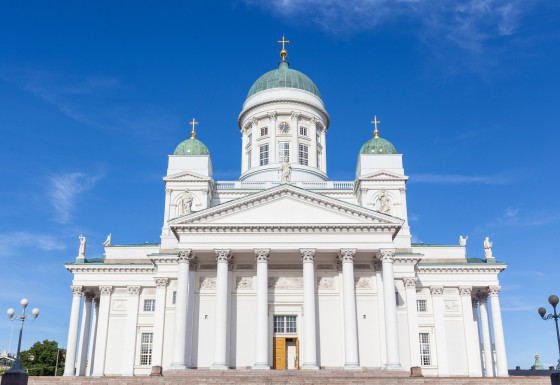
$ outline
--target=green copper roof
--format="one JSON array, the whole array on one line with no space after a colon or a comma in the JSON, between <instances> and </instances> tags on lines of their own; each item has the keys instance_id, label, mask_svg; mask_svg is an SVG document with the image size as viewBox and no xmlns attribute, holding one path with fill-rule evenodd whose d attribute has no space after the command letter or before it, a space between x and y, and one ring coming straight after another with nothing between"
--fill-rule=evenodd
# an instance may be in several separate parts
<instances>
[{"instance_id":1,"label":"green copper roof","mask_svg":"<svg viewBox=\"0 0 560 385\"><path fill-rule=\"evenodd\" d=\"M392 143L382 138L378 137L374 137L364 144L360 150L360 154L396 154L397 152L395 148Z\"/></svg>"},{"instance_id":2,"label":"green copper roof","mask_svg":"<svg viewBox=\"0 0 560 385\"><path fill-rule=\"evenodd\" d=\"M542 363L541 363L538 355L535 355L535 361L534 366L535 370L546 370L546 369Z\"/></svg>"},{"instance_id":3,"label":"green copper roof","mask_svg":"<svg viewBox=\"0 0 560 385\"><path fill-rule=\"evenodd\" d=\"M206 145L197 139L192 137L182 142L177 146L175 150L174 155L209 155L209 151Z\"/></svg>"},{"instance_id":4,"label":"green copper roof","mask_svg":"<svg viewBox=\"0 0 560 385\"><path fill-rule=\"evenodd\" d=\"M320 92L311 79L301 72L289 68L289 63L285 61L279 62L279 68L268 72L263 75L258 79L257 79L248 92L247 98L261 91L269 89L286 87L289 88L294 88L304 90L312 93L318 97L321 98Z\"/></svg>"}]
</instances>

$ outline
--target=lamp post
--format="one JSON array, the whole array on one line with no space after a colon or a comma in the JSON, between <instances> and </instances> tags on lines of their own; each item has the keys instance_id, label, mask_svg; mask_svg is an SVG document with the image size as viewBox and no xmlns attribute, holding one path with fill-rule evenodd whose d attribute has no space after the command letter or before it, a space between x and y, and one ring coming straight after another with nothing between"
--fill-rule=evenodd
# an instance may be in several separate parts
<instances>
[{"instance_id":1,"label":"lamp post","mask_svg":"<svg viewBox=\"0 0 560 385\"><path fill-rule=\"evenodd\" d=\"M560 314L557 313L556 308L559 302L559 297L555 295L551 295L548 299L549 303L553 306L554 313L546 315L546 310L543 306L538 309L538 312L542 319L545 320L554 319L556 328L558 346L559 352L559 357L560 355L560 334L558 324L558 319L560 318ZM557 371L560 371L560 357L556 368Z\"/></svg>"},{"instance_id":2,"label":"lamp post","mask_svg":"<svg viewBox=\"0 0 560 385\"><path fill-rule=\"evenodd\" d=\"M19 316L15 314L15 310L11 308L7 310L7 314L10 320L14 321L19 320L21 321L20 326L19 338L17 351L17 355L15 360L8 371L6 371L2 377L2 385L5 385L11 383L15 383L16 378L19 378L21 382L21 377L25 377L25 383L27 383L27 373L22 369L20 358L20 354L22 335L23 326L26 319L31 320L35 320L38 316L40 311L37 307L32 310L32 315L26 315L25 310L28 304L28 300L24 298L20 303L22 307L22 312Z\"/></svg>"}]
</instances>

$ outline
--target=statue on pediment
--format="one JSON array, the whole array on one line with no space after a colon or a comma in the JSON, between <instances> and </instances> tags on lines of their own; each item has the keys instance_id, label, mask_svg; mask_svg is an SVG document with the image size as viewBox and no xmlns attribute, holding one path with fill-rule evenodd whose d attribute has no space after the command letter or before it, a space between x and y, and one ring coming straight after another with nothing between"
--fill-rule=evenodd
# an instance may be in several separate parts
<instances>
[{"instance_id":1,"label":"statue on pediment","mask_svg":"<svg viewBox=\"0 0 560 385\"><path fill-rule=\"evenodd\" d=\"M284 158L283 162L282 162L280 170L281 174L281 183L285 184L286 183L291 183L291 166L288 161L288 158Z\"/></svg>"},{"instance_id":2,"label":"statue on pediment","mask_svg":"<svg viewBox=\"0 0 560 385\"><path fill-rule=\"evenodd\" d=\"M460 236L459 241L459 245L465 247L466 247L467 239L468 241L468 237L467 235L464 239L463 236Z\"/></svg>"},{"instance_id":3,"label":"statue on pediment","mask_svg":"<svg viewBox=\"0 0 560 385\"><path fill-rule=\"evenodd\" d=\"M85 237L81 234L79 237L80 242L79 253L79 258L85 258L86 242L86 237Z\"/></svg>"},{"instance_id":4,"label":"statue on pediment","mask_svg":"<svg viewBox=\"0 0 560 385\"><path fill-rule=\"evenodd\" d=\"M489 241L489 237L486 237L484 241L484 245L485 257L486 259L491 258L493 258L492 251L493 242L491 242Z\"/></svg>"},{"instance_id":5,"label":"statue on pediment","mask_svg":"<svg viewBox=\"0 0 560 385\"><path fill-rule=\"evenodd\" d=\"M184 215L192 213L191 212L191 211L193 200L193 195L187 190L186 190L181 199L180 211L180 215Z\"/></svg>"},{"instance_id":6,"label":"statue on pediment","mask_svg":"<svg viewBox=\"0 0 560 385\"><path fill-rule=\"evenodd\" d=\"M104 247L105 245L106 247L111 245L111 232L107 237L104 243L103 242Z\"/></svg>"},{"instance_id":7,"label":"statue on pediment","mask_svg":"<svg viewBox=\"0 0 560 385\"><path fill-rule=\"evenodd\" d=\"M379 204L379 211L385 214L390 214L391 212L391 202L386 191L385 190L381 190L378 200Z\"/></svg>"}]
</instances>

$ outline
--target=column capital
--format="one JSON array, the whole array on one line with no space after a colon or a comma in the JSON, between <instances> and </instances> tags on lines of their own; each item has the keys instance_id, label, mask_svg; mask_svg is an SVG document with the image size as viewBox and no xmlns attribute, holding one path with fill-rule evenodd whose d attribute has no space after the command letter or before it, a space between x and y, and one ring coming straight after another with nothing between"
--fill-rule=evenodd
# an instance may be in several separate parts
<instances>
[{"instance_id":1,"label":"column capital","mask_svg":"<svg viewBox=\"0 0 560 385\"><path fill-rule=\"evenodd\" d=\"M459 286L459 292L460 296L466 296L471 297L472 293L472 286Z\"/></svg>"},{"instance_id":2,"label":"column capital","mask_svg":"<svg viewBox=\"0 0 560 385\"><path fill-rule=\"evenodd\" d=\"M390 248L382 248L384 249L379 249L380 257L379 259L384 263L393 263L396 251L396 249Z\"/></svg>"},{"instance_id":3,"label":"column capital","mask_svg":"<svg viewBox=\"0 0 560 385\"><path fill-rule=\"evenodd\" d=\"M442 286L430 286L430 291L432 296L439 296L443 295L444 287Z\"/></svg>"},{"instance_id":4,"label":"column capital","mask_svg":"<svg viewBox=\"0 0 560 385\"><path fill-rule=\"evenodd\" d=\"M276 121L277 119L277 112L270 112L268 113L268 117L270 121L271 122Z\"/></svg>"},{"instance_id":5,"label":"column capital","mask_svg":"<svg viewBox=\"0 0 560 385\"><path fill-rule=\"evenodd\" d=\"M158 278L154 278L155 282L157 288L163 288L167 287L169 280L167 277L156 277Z\"/></svg>"},{"instance_id":6,"label":"column capital","mask_svg":"<svg viewBox=\"0 0 560 385\"><path fill-rule=\"evenodd\" d=\"M90 302L94 299L95 295L93 292L84 292L83 297L84 295L84 299L86 302Z\"/></svg>"},{"instance_id":7,"label":"column capital","mask_svg":"<svg viewBox=\"0 0 560 385\"><path fill-rule=\"evenodd\" d=\"M229 249L215 249L216 259L218 263L223 262L228 262L230 261L232 257L231 250Z\"/></svg>"},{"instance_id":8,"label":"column capital","mask_svg":"<svg viewBox=\"0 0 560 385\"><path fill-rule=\"evenodd\" d=\"M254 249L255 255L255 256L257 263L267 263L269 259L270 251L270 249Z\"/></svg>"},{"instance_id":9,"label":"column capital","mask_svg":"<svg viewBox=\"0 0 560 385\"><path fill-rule=\"evenodd\" d=\"M502 287L497 285L493 285L488 287L489 295L491 297L497 297L499 294L501 288Z\"/></svg>"},{"instance_id":10,"label":"column capital","mask_svg":"<svg viewBox=\"0 0 560 385\"><path fill-rule=\"evenodd\" d=\"M347 248L349 249L340 249L339 255L338 256L339 260L343 263L353 263L354 259L357 249L351 249Z\"/></svg>"},{"instance_id":11,"label":"column capital","mask_svg":"<svg viewBox=\"0 0 560 385\"><path fill-rule=\"evenodd\" d=\"M177 251L178 263L187 263L191 260L193 256L192 249L180 249Z\"/></svg>"},{"instance_id":12,"label":"column capital","mask_svg":"<svg viewBox=\"0 0 560 385\"><path fill-rule=\"evenodd\" d=\"M139 295L140 293L141 287L139 286L127 286L128 294L131 295Z\"/></svg>"},{"instance_id":13,"label":"column capital","mask_svg":"<svg viewBox=\"0 0 560 385\"><path fill-rule=\"evenodd\" d=\"M100 295L104 296L106 295L110 295L112 293L113 287L111 286L100 286L99 285Z\"/></svg>"},{"instance_id":14,"label":"column capital","mask_svg":"<svg viewBox=\"0 0 560 385\"><path fill-rule=\"evenodd\" d=\"M73 285L72 284L71 289L72 291L74 296L82 296L83 292L83 286Z\"/></svg>"},{"instance_id":15,"label":"column capital","mask_svg":"<svg viewBox=\"0 0 560 385\"><path fill-rule=\"evenodd\" d=\"M316 249L306 248L308 249L300 249L301 257L303 263L313 263Z\"/></svg>"},{"instance_id":16,"label":"column capital","mask_svg":"<svg viewBox=\"0 0 560 385\"><path fill-rule=\"evenodd\" d=\"M410 278L403 278L403 281L405 288L416 288L416 280L418 280L414 277Z\"/></svg>"}]
</instances>

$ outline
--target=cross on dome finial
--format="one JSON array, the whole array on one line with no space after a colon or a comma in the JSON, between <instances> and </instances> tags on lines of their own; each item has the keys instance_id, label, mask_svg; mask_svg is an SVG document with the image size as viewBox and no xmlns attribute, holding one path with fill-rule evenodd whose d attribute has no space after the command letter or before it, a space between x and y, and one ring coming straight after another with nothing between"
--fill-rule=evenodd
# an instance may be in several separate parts
<instances>
[{"instance_id":1,"label":"cross on dome finial","mask_svg":"<svg viewBox=\"0 0 560 385\"><path fill-rule=\"evenodd\" d=\"M374 121L370 122L375 125L374 136L374 138L379 138L378 134L379 132L377 126L378 123L382 123L381 122L377 120L376 115L374 117Z\"/></svg>"},{"instance_id":2,"label":"cross on dome finial","mask_svg":"<svg viewBox=\"0 0 560 385\"><path fill-rule=\"evenodd\" d=\"M285 44L289 44L291 42L285 40L285 36L283 36L282 41L278 41L278 43L282 43L282 49L280 53L281 58L282 56L282 61L285 61L285 59L287 55L287 51L285 48Z\"/></svg>"},{"instance_id":3,"label":"cross on dome finial","mask_svg":"<svg viewBox=\"0 0 560 385\"><path fill-rule=\"evenodd\" d=\"M196 133L195 132L195 125L199 123L198 122L197 123L193 117L193 121L188 123L192 125L191 138L194 138Z\"/></svg>"}]
</instances>

